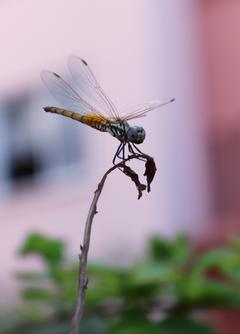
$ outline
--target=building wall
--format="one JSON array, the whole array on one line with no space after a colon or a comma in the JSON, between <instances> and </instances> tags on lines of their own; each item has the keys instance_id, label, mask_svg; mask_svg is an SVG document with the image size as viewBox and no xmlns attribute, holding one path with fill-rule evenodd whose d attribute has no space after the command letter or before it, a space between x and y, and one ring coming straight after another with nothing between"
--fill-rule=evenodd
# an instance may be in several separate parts
<instances>
[{"instance_id":1,"label":"building wall","mask_svg":"<svg viewBox=\"0 0 240 334\"><path fill-rule=\"evenodd\" d=\"M240 191L239 171L240 167L239 151L240 135L240 115L239 111L240 101L239 89L240 83L240 43L237 37L240 30L240 5L239 1L202 1L201 3L203 16L204 50L207 77L208 97L209 111L208 109L209 125L209 155L211 163L211 171L213 188L214 202L215 224L219 227L218 231L223 236L229 233L235 233L239 232L238 223L239 219L240 207L239 203Z\"/></svg>"},{"instance_id":2,"label":"building wall","mask_svg":"<svg viewBox=\"0 0 240 334\"><path fill-rule=\"evenodd\" d=\"M139 121L147 129L147 138L141 150L155 157L158 169L151 192L138 201L136 190L126 177L116 171L108 179L99 203L98 214L95 219L90 254L91 258L125 264L142 254L146 238L154 232L171 235L180 230L197 234L204 231L204 223L209 215L207 177L204 148L204 121L201 114L202 84L198 63L200 59L195 57L199 46L193 42L198 34L198 9L191 0L182 1L181 7L178 0L150 1L96 1L92 0L85 2L58 0L35 2L26 0L21 2L14 1L1 3L0 17L1 57L0 67L1 71L0 92L2 102L26 91L33 97L30 110L31 127L35 150L46 156L46 161L52 161L54 155L58 156L67 140L64 133L80 131L79 141L72 141L73 151L81 152L77 165L51 169L35 177L35 181L1 197L0 219L2 224L2 235L1 252L5 254L1 264L3 274L0 279L8 298L15 295L16 290L10 287L15 282L9 278L10 273L19 268L39 265L35 259L23 260L16 258L16 253L26 234L32 231L38 231L62 238L68 242L70 255L77 258L88 208L97 184L106 169L110 166L118 142L108 136L63 118L41 112L43 106L55 103L39 79L40 69L50 69L68 78L66 66L68 54L75 54L87 59L105 89L120 109L162 97L177 97L174 104L164 107L164 111L154 112L145 119ZM137 170L142 174L143 166L138 163ZM5 128L0 127L3 138Z\"/></svg>"}]
</instances>

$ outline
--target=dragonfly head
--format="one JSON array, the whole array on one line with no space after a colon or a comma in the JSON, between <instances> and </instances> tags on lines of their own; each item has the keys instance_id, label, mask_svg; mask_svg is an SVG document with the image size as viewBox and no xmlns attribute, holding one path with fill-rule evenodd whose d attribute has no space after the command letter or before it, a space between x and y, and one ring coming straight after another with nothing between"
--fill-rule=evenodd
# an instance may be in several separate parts
<instances>
[{"instance_id":1,"label":"dragonfly head","mask_svg":"<svg viewBox=\"0 0 240 334\"><path fill-rule=\"evenodd\" d=\"M140 126L132 126L128 129L127 136L128 141L136 144L140 144L144 141L145 137L146 134L144 128Z\"/></svg>"}]
</instances>

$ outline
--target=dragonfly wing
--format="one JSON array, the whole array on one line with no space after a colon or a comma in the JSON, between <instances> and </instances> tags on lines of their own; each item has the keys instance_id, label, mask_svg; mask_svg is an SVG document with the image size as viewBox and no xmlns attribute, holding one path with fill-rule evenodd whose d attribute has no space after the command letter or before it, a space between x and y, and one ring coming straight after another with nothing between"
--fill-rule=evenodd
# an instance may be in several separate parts
<instances>
[{"instance_id":1,"label":"dragonfly wing","mask_svg":"<svg viewBox=\"0 0 240 334\"><path fill-rule=\"evenodd\" d=\"M84 99L64 80L57 74L51 71L43 70L41 73L41 78L44 83L54 97L59 102L66 108L70 111L76 112L80 114L97 114L102 116L101 112L95 108Z\"/></svg>"},{"instance_id":2,"label":"dragonfly wing","mask_svg":"<svg viewBox=\"0 0 240 334\"><path fill-rule=\"evenodd\" d=\"M167 99L169 100L161 101L155 100L148 103L143 104L138 106L131 109L126 110L126 111L122 116L121 114L121 119L127 121L138 118L145 117L149 111L156 109L162 106L170 103L174 101L174 99Z\"/></svg>"},{"instance_id":3,"label":"dragonfly wing","mask_svg":"<svg viewBox=\"0 0 240 334\"><path fill-rule=\"evenodd\" d=\"M79 91L81 95L85 96L90 103L100 107L103 110L107 117L113 120L119 120L119 115L116 108L114 104L101 87L95 76L86 61L76 56L69 56L68 66L72 76L78 85Z\"/></svg>"}]
</instances>

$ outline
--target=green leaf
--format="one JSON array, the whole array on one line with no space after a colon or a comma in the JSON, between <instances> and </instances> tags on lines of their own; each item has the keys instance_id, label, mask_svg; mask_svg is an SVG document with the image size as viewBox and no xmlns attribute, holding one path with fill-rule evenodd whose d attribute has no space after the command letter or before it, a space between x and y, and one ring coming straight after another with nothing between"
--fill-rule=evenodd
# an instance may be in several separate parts
<instances>
[{"instance_id":1,"label":"green leaf","mask_svg":"<svg viewBox=\"0 0 240 334\"><path fill-rule=\"evenodd\" d=\"M162 321L159 325L159 329L158 333L169 334L213 334L215 333L213 329L209 326L206 324L201 323L185 317L183 316L176 316L175 315L168 317L166 320Z\"/></svg>"},{"instance_id":2,"label":"green leaf","mask_svg":"<svg viewBox=\"0 0 240 334\"><path fill-rule=\"evenodd\" d=\"M51 292L45 289L41 288L31 287L27 287L29 288L25 288L22 292L22 295L23 299L27 300L36 301L50 301L54 299L55 297L55 295Z\"/></svg>"},{"instance_id":3,"label":"green leaf","mask_svg":"<svg viewBox=\"0 0 240 334\"><path fill-rule=\"evenodd\" d=\"M180 294L179 299L183 302L190 304L194 304L199 307L204 306L231 306L231 307L240 305L240 290L238 286L234 286L228 283L224 283L216 280L204 279L198 277L193 279L186 279L184 283L178 291Z\"/></svg>"},{"instance_id":4,"label":"green leaf","mask_svg":"<svg viewBox=\"0 0 240 334\"><path fill-rule=\"evenodd\" d=\"M158 334L159 332L158 326L150 322L146 319L145 320L143 314L135 313L136 314L130 313L132 314L125 314L125 316L118 322L112 325L107 333L108 334L147 334L145 333L152 334Z\"/></svg>"},{"instance_id":5,"label":"green leaf","mask_svg":"<svg viewBox=\"0 0 240 334\"><path fill-rule=\"evenodd\" d=\"M235 236L231 236L228 241L228 243L232 250L234 250L239 256L240 254L240 237Z\"/></svg>"},{"instance_id":6,"label":"green leaf","mask_svg":"<svg viewBox=\"0 0 240 334\"><path fill-rule=\"evenodd\" d=\"M19 313L25 321L26 322L33 323L37 323L41 322L46 321L51 318L52 314L49 309L41 305L35 306L35 305L31 307L25 307L20 309L19 312Z\"/></svg>"},{"instance_id":7,"label":"green leaf","mask_svg":"<svg viewBox=\"0 0 240 334\"><path fill-rule=\"evenodd\" d=\"M214 268L218 268L227 272L232 268L238 266L239 268L240 264L240 259L237 255L233 250L224 248L220 248L215 250L209 251L204 254L198 258L195 262L192 272L195 274L199 275L206 271L208 269Z\"/></svg>"},{"instance_id":8,"label":"green leaf","mask_svg":"<svg viewBox=\"0 0 240 334\"><path fill-rule=\"evenodd\" d=\"M173 269L169 264L149 263L139 263L131 268L125 278L125 279L120 282L121 293L124 298L127 298L128 302L131 303L133 302L138 304L139 300L145 299L147 300L152 297L158 294L165 285L169 285L172 281L177 280L176 275Z\"/></svg>"},{"instance_id":9,"label":"green leaf","mask_svg":"<svg viewBox=\"0 0 240 334\"><path fill-rule=\"evenodd\" d=\"M189 244L188 239L186 235L181 234L177 236L176 237L172 242L171 249L171 255L173 259L174 262L178 264L183 264L190 259L190 257L192 254Z\"/></svg>"},{"instance_id":10,"label":"green leaf","mask_svg":"<svg viewBox=\"0 0 240 334\"><path fill-rule=\"evenodd\" d=\"M62 241L55 239L51 239L41 234L37 233L34 233L29 236L28 236L23 245L23 246L20 251L20 254L24 256L31 254L36 254L42 257L50 266L59 265L63 259L63 254L65 245Z\"/></svg>"},{"instance_id":11,"label":"green leaf","mask_svg":"<svg viewBox=\"0 0 240 334\"><path fill-rule=\"evenodd\" d=\"M181 264L185 262L189 258L191 254L189 246L187 237L184 235L180 235L175 238L176 239L170 240L162 239L158 237L154 237L150 240L149 251L150 258L151 258L156 261L168 261L173 262L176 264Z\"/></svg>"},{"instance_id":12,"label":"green leaf","mask_svg":"<svg viewBox=\"0 0 240 334\"><path fill-rule=\"evenodd\" d=\"M118 322L112 325L109 330L107 334L144 334L148 333L153 334L214 334L214 330L206 324L198 322L184 316L171 316L166 319L162 321L157 323L151 322L149 320L145 319L143 315L136 313L130 314L125 314L123 318Z\"/></svg>"},{"instance_id":13,"label":"green leaf","mask_svg":"<svg viewBox=\"0 0 240 334\"><path fill-rule=\"evenodd\" d=\"M90 265L88 269L89 279L89 287L86 298L86 303L88 307L93 306L110 298L114 298L119 297L122 293L122 286L127 279L127 274L126 276L125 270L120 269L112 268L108 266L98 265Z\"/></svg>"},{"instance_id":14,"label":"green leaf","mask_svg":"<svg viewBox=\"0 0 240 334\"><path fill-rule=\"evenodd\" d=\"M115 276L119 276L119 278L122 278L123 274L124 276L128 270L128 269L121 268L113 266L111 266L101 263L89 263L88 268L88 273L91 275L100 277Z\"/></svg>"},{"instance_id":15,"label":"green leaf","mask_svg":"<svg viewBox=\"0 0 240 334\"><path fill-rule=\"evenodd\" d=\"M155 262L151 262L149 263L142 263L137 265L131 270L129 274L129 278L131 285L150 285L154 284L158 285L164 283L169 283L169 282L177 279L179 274L175 272L173 267L171 264L165 263L160 264Z\"/></svg>"},{"instance_id":16,"label":"green leaf","mask_svg":"<svg viewBox=\"0 0 240 334\"><path fill-rule=\"evenodd\" d=\"M169 241L160 238L156 236L157 237L152 237L149 244L149 252L150 258L151 258L157 261L160 260L165 260L170 258L171 257L171 253Z\"/></svg>"}]
</instances>

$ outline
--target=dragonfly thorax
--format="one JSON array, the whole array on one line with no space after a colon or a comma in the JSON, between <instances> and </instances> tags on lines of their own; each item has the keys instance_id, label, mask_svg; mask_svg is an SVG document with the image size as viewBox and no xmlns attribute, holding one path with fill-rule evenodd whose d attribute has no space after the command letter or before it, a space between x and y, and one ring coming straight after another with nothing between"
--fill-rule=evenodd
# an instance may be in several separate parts
<instances>
[{"instance_id":1,"label":"dragonfly thorax","mask_svg":"<svg viewBox=\"0 0 240 334\"><path fill-rule=\"evenodd\" d=\"M112 124L108 127L107 126L107 131L113 136L115 137L122 142L131 142L136 144L140 144L144 141L145 137L145 130L140 126L130 126L125 120L124 122Z\"/></svg>"}]
</instances>

